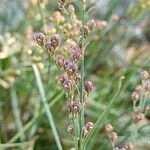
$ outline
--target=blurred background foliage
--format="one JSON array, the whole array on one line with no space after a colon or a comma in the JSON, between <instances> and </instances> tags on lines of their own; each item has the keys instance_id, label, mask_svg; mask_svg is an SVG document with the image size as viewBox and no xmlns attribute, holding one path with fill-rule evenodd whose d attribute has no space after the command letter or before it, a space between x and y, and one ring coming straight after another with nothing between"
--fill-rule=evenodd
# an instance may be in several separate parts
<instances>
[{"instance_id":1,"label":"blurred background foliage","mask_svg":"<svg viewBox=\"0 0 150 150\"><path fill-rule=\"evenodd\" d=\"M66 128L69 122L66 106L66 102L65 95L57 82L59 72L53 62L36 44L34 40L34 34L39 31L55 32L55 25L50 19L55 11L59 9L56 0L1 0L0 3L0 143L16 143L21 141L25 141L16 148L5 148L8 149L20 149L53 150L57 149L55 143L53 136L46 117L42 110L43 108L41 103L36 81L32 67L32 63L36 63L40 71L48 102L53 114L55 123L62 141L64 149L69 149L72 147L71 136L67 133ZM130 113L132 110L132 103L130 99L130 95L135 85L140 82L139 72L144 69L150 70L150 1L146 0L88 0L88 9L87 20L93 18L97 21L97 26L94 33L90 35L89 40L90 43L86 50L85 69L85 78L93 81L95 88L89 98L86 109L86 120L92 120L94 123L98 117L106 107L115 93L115 89L117 86L117 82L120 76L125 76L122 91L110 113L104 123L111 122L114 126L119 135L119 145L126 141L130 141ZM110 141L104 136L102 128L97 136L93 137L87 149L103 150L111 149ZM144 150L150 150L150 145L148 145L150 130L149 124L145 122L140 131L140 142L136 142L139 149ZM19 115L21 119L19 127L25 129L23 137L20 137L16 117L14 116L19 107ZM79 8L79 1L72 0L77 10L77 15L81 16Z\"/></svg>"}]
</instances>

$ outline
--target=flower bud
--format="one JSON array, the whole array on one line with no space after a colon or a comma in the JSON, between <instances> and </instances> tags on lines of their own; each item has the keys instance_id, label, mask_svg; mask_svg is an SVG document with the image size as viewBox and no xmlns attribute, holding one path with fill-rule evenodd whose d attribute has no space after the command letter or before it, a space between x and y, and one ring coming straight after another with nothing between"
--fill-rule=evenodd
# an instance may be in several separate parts
<instances>
[{"instance_id":1,"label":"flower bud","mask_svg":"<svg viewBox=\"0 0 150 150\"><path fill-rule=\"evenodd\" d=\"M79 113L81 108L81 103L78 101L74 101L71 103L70 110L72 113Z\"/></svg>"},{"instance_id":2,"label":"flower bud","mask_svg":"<svg viewBox=\"0 0 150 150\"><path fill-rule=\"evenodd\" d=\"M93 86L92 82L88 81L85 81L84 85L84 89L87 94L88 94L92 91L93 87Z\"/></svg>"},{"instance_id":3,"label":"flower bud","mask_svg":"<svg viewBox=\"0 0 150 150\"><path fill-rule=\"evenodd\" d=\"M96 24L95 20L94 19L90 19L92 20L89 20L88 25L88 29L91 31L95 28Z\"/></svg>"},{"instance_id":4,"label":"flower bud","mask_svg":"<svg viewBox=\"0 0 150 150\"><path fill-rule=\"evenodd\" d=\"M143 80L147 80L149 78L149 74L148 71L145 70L141 72L141 79Z\"/></svg>"},{"instance_id":5,"label":"flower bud","mask_svg":"<svg viewBox=\"0 0 150 150\"><path fill-rule=\"evenodd\" d=\"M44 46L45 35L42 33L40 32L36 34L35 39L38 45L40 46Z\"/></svg>"},{"instance_id":6,"label":"flower bud","mask_svg":"<svg viewBox=\"0 0 150 150\"><path fill-rule=\"evenodd\" d=\"M72 135L74 134L74 129L72 125L70 125L67 127L67 131Z\"/></svg>"},{"instance_id":7,"label":"flower bud","mask_svg":"<svg viewBox=\"0 0 150 150\"><path fill-rule=\"evenodd\" d=\"M69 52L72 59L72 60L76 62L80 60L82 56L81 51L81 49L76 46L74 46L70 48Z\"/></svg>"},{"instance_id":8,"label":"flower bud","mask_svg":"<svg viewBox=\"0 0 150 150\"><path fill-rule=\"evenodd\" d=\"M118 138L118 136L116 132L111 132L109 135L109 137L112 143L116 143L116 142Z\"/></svg>"},{"instance_id":9,"label":"flower bud","mask_svg":"<svg viewBox=\"0 0 150 150\"><path fill-rule=\"evenodd\" d=\"M56 62L59 67L62 68L64 66L64 62L65 60L63 56L62 55L58 55L56 58Z\"/></svg>"},{"instance_id":10,"label":"flower bud","mask_svg":"<svg viewBox=\"0 0 150 150\"><path fill-rule=\"evenodd\" d=\"M113 132L113 128L111 124L107 124L106 126L105 124L105 130L106 134L111 134L109 133Z\"/></svg>"},{"instance_id":11,"label":"flower bud","mask_svg":"<svg viewBox=\"0 0 150 150\"><path fill-rule=\"evenodd\" d=\"M135 91L133 93L132 91L131 98L133 101L137 101L139 98L139 93Z\"/></svg>"},{"instance_id":12,"label":"flower bud","mask_svg":"<svg viewBox=\"0 0 150 150\"><path fill-rule=\"evenodd\" d=\"M55 54L54 53L54 50L52 46L51 47L51 43L47 42L49 43L46 43L44 47L45 47L46 52L51 55Z\"/></svg>"},{"instance_id":13,"label":"flower bud","mask_svg":"<svg viewBox=\"0 0 150 150\"><path fill-rule=\"evenodd\" d=\"M53 35L53 37L52 35L50 39L51 43L51 46L55 48L59 45L59 36L57 35Z\"/></svg>"}]
</instances>

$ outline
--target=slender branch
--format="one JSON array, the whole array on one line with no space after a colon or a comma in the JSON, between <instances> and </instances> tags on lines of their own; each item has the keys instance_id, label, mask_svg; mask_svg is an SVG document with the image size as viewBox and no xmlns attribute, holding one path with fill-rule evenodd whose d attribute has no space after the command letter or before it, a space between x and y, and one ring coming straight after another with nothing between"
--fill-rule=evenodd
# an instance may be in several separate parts
<instances>
[{"instance_id":1,"label":"slender branch","mask_svg":"<svg viewBox=\"0 0 150 150\"><path fill-rule=\"evenodd\" d=\"M32 65L34 72L35 76L37 83L37 84L41 98L41 100L44 106L46 113L50 126L52 129L53 134L58 148L59 150L63 150L60 140L59 136L57 132L57 131L53 118L52 114L50 110L47 102L45 93L42 82L39 71L36 65L34 64Z\"/></svg>"}]
</instances>

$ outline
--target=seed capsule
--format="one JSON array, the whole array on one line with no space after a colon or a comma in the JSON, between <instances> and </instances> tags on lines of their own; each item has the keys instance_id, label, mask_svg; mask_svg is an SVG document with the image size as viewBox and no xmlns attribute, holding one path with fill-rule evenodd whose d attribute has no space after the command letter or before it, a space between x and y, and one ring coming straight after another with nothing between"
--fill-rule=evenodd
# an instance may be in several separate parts
<instances>
[{"instance_id":1,"label":"seed capsule","mask_svg":"<svg viewBox=\"0 0 150 150\"><path fill-rule=\"evenodd\" d=\"M92 122L87 122L85 125L85 126L88 131L92 129L94 125L93 124Z\"/></svg>"},{"instance_id":2,"label":"seed capsule","mask_svg":"<svg viewBox=\"0 0 150 150\"><path fill-rule=\"evenodd\" d=\"M38 45L40 46L44 46L45 35L42 33L40 32L36 34L35 39Z\"/></svg>"},{"instance_id":3,"label":"seed capsule","mask_svg":"<svg viewBox=\"0 0 150 150\"><path fill-rule=\"evenodd\" d=\"M88 25L89 30L91 31L95 28L96 24L96 23L94 19L90 19L92 20L89 20Z\"/></svg>"},{"instance_id":4,"label":"seed capsule","mask_svg":"<svg viewBox=\"0 0 150 150\"><path fill-rule=\"evenodd\" d=\"M70 107L71 112L75 113L79 113L81 109L81 103L78 101L73 101L71 104L71 109Z\"/></svg>"},{"instance_id":5,"label":"seed capsule","mask_svg":"<svg viewBox=\"0 0 150 150\"><path fill-rule=\"evenodd\" d=\"M68 74L69 75L73 75L77 70L77 65L76 64L72 62L73 63L69 63L65 69L65 70Z\"/></svg>"},{"instance_id":6,"label":"seed capsule","mask_svg":"<svg viewBox=\"0 0 150 150\"><path fill-rule=\"evenodd\" d=\"M148 71L145 70L141 72L141 79L143 80L147 80L149 78L149 74Z\"/></svg>"},{"instance_id":7,"label":"seed capsule","mask_svg":"<svg viewBox=\"0 0 150 150\"><path fill-rule=\"evenodd\" d=\"M60 76L59 79L60 84L63 85L63 84L67 79L68 81L68 78L66 74L64 74Z\"/></svg>"},{"instance_id":8,"label":"seed capsule","mask_svg":"<svg viewBox=\"0 0 150 150\"><path fill-rule=\"evenodd\" d=\"M49 43L46 43L44 47L45 47L46 52L51 55L55 54L54 53L54 50L52 46L51 47L51 43L47 42Z\"/></svg>"},{"instance_id":9,"label":"seed capsule","mask_svg":"<svg viewBox=\"0 0 150 150\"><path fill-rule=\"evenodd\" d=\"M92 90L93 89L93 85L92 82L88 81L85 81L84 86L84 88L85 92L89 94Z\"/></svg>"},{"instance_id":10,"label":"seed capsule","mask_svg":"<svg viewBox=\"0 0 150 150\"><path fill-rule=\"evenodd\" d=\"M80 73L75 73L74 76L74 80L76 83L80 81L81 80L81 76Z\"/></svg>"},{"instance_id":11,"label":"seed capsule","mask_svg":"<svg viewBox=\"0 0 150 150\"><path fill-rule=\"evenodd\" d=\"M113 132L113 128L111 124L107 124L105 127L105 130L106 134L111 134L109 133Z\"/></svg>"},{"instance_id":12,"label":"seed capsule","mask_svg":"<svg viewBox=\"0 0 150 150\"><path fill-rule=\"evenodd\" d=\"M73 87L73 81L71 80L65 80L63 84L64 89L66 92L70 92Z\"/></svg>"},{"instance_id":13,"label":"seed capsule","mask_svg":"<svg viewBox=\"0 0 150 150\"><path fill-rule=\"evenodd\" d=\"M142 86L141 85L137 85L135 88L135 91L139 93L142 91Z\"/></svg>"},{"instance_id":14,"label":"seed capsule","mask_svg":"<svg viewBox=\"0 0 150 150\"><path fill-rule=\"evenodd\" d=\"M53 35L53 37L52 35L50 39L51 43L51 46L55 48L59 45L59 36L57 35Z\"/></svg>"},{"instance_id":15,"label":"seed capsule","mask_svg":"<svg viewBox=\"0 0 150 150\"><path fill-rule=\"evenodd\" d=\"M86 38L88 37L89 31L88 27L86 26L84 26L84 30L83 28L84 32L83 37Z\"/></svg>"},{"instance_id":16,"label":"seed capsule","mask_svg":"<svg viewBox=\"0 0 150 150\"><path fill-rule=\"evenodd\" d=\"M135 91L133 93L132 91L131 98L133 101L137 101L139 98L139 93Z\"/></svg>"},{"instance_id":17,"label":"seed capsule","mask_svg":"<svg viewBox=\"0 0 150 150\"><path fill-rule=\"evenodd\" d=\"M109 135L109 137L112 143L116 143L116 142L118 138L118 136L116 132L111 132Z\"/></svg>"},{"instance_id":18,"label":"seed capsule","mask_svg":"<svg viewBox=\"0 0 150 150\"><path fill-rule=\"evenodd\" d=\"M64 62L65 60L63 56L62 55L58 55L56 58L56 62L59 67L62 68L64 66Z\"/></svg>"},{"instance_id":19,"label":"seed capsule","mask_svg":"<svg viewBox=\"0 0 150 150\"><path fill-rule=\"evenodd\" d=\"M70 55L72 60L76 62L80 60L82 56L81 51L81 49L79 47L75 46L73 47L71 47L69 51Z\"/></svg>"}]
</instances>

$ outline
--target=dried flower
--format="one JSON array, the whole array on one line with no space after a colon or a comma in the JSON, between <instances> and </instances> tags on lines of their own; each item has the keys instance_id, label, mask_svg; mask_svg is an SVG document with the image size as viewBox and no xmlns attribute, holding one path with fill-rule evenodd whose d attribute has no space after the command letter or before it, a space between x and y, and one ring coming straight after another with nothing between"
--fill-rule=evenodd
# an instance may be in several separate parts
<instances>
[{"instance_id":1,"label":"dried flower","mask_svg":"<svg viewBox=\"0 0 150 150\"><path fill-rule=\"evenodd\" d=\"M140 121L144 120L145 117L143 113L139 112L140 113L135 113L133 116L133 120L135 123L139 123Z\"/></svg>"},{"instance_id":2,"label":"dried flower","mask_svg":"<svg viewBox=\"0 0 150 150\"><path fill-rule=\"evenodd\" d=\"M92 20L89 20L88 25L88 29L91 31L95 28L96 24L95 20L94 19L90 19Z\"/></svg>"},{"instance_id":3,"label":"dried flower","mask_svg":"<svg viewBox=\"0 0 150 150\"><path fill-rule=\"evenodd\" d=\"M107 124L106 126L105 124L105 130L106 134L110 134L113 130L113 126L111 124Z\"/></svg>"},{"instance_id":4,"label":"dried flower","mask_svg":"<svg viewBox=\"0 0 150 150\"><path fill-rule=\"evenodd\" d=\"M85 92L89 94L92 90L93 89L93 85L92 82L88 81L85 81L84 86L84 88Z\"/></svg>"},{"instance_id":5,"label":"dried flower","mask_svg":"<svg viewBox=\"0 0 150 150\"><path fill-rule=\"evenodd\" d=\"M42 33L40 32L36 34L35 39L38 45L40 46L44 46L45 35Z\"/></svg>"},{"instance_id":6,"label":"dried flower","mask_svg":"<svg viewBox=\"0 0 150 150\"><path fill-rule=\"evenodd\" d=\"M68 80L67 74L64 74L60 76L59 79L60 84L63 85L64 81Z\"/></svg>"},{"instance_id":7,"label":"dried flower","mask_svg":"<svg viewBox=\"0 0 150 150\"><path fill-rule=\"evenodd\" d=\"M143 80L147 80L149 78L149 74L148 71L145 70L141 72L141 79Z\"/></svg>"},{"instance_id":8,"label":"dried flower","mask_svg":"<svg viewBox=\"0 0 150 150\"><path fill-rule=\"evenodd\" d=\"M135 91L133 93L132 91L131 98L133 101L137 101L139 98L139 93Z\"/></svg>"}]
</instances>

